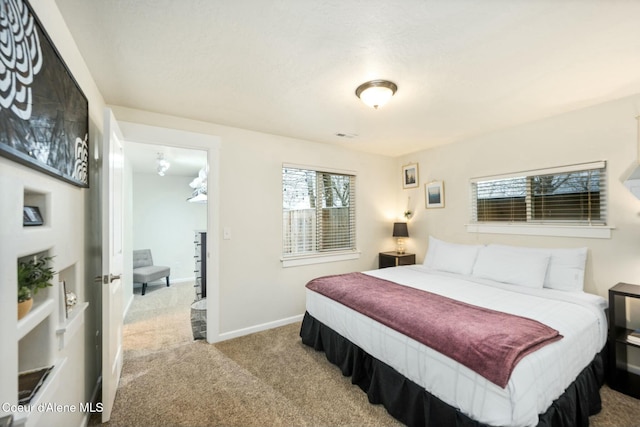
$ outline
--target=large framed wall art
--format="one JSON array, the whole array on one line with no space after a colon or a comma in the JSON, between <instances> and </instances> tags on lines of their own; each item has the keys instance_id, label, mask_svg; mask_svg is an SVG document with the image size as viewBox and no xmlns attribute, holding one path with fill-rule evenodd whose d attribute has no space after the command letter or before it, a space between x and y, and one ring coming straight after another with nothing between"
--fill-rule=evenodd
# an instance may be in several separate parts
<instances>
[{"instance_id":1,"label":"large framed wall art","mask_svg":"<svg viewBox=\"0 0 640 427\"><path fill-rule=\"evenodd\" d=\"M89 187L88 108L87 99L65 64L39 20L26 0L1 0L0 5L0 155L80 187Z\"/></svg>"}]
</instances>

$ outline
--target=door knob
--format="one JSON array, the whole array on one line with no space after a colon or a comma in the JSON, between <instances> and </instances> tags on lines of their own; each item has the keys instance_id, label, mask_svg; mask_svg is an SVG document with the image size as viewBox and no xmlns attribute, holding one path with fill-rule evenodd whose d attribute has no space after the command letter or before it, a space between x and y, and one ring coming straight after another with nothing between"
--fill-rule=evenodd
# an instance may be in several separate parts
<instances>
[{"instance_id":1,"label":"door knob","mask_svg":"<svg viewBox=\"0 0 640 427\"><path fill-rule=\"evenodd\" d=\"M94 280L100 283L107 284L114 281L115 280L119 280L121 277L121 275L113 275L109 274L109 275L100 276L96 276Z\"/></svg>"}]
</instances>

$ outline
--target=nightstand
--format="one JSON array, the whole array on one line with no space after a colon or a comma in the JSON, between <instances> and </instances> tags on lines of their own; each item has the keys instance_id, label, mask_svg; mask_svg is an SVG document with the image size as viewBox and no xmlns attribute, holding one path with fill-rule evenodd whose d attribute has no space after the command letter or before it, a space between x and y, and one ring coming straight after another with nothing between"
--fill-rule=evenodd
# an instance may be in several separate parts
<instances>
[{"instance_id":1,"label":"nightstand","mask_svg":"<svg viewBox=\"0 0 640 427\"><path fill-rule=\"evenodd\" d=\"M627 328L626 319L627 315L626 310L626 298L633 298L640 299L640 286L631 284L619 283L609 290L609 333L608 337L609 355L609 385L613 389L633 397L640 399L640 375L628 371L627 362L629 355L633 353L640 356L640 345L631 342L626 338L633 330Z\"/></svg>"},{"instance_id":2,"label":"nightstand","mask_svg":"<svg viewBox=\"0 0 640 427\"><path fill-rule=\"evenodd\" d=\"M403 265L410 265L415 264L415 254L406 253L402 254L401 254L394 251L390 252L383 252L379 253L379 268L383 268L392 267Z\"/></svg>"}]
</instances>

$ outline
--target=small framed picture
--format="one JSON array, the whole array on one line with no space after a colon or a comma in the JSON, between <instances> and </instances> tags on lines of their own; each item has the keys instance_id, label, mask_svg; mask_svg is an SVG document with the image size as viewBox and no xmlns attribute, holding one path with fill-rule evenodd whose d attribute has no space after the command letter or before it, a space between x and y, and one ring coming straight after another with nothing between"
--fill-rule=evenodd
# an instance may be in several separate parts
<instances>
[{"instance_id":1,"label":"small framed picture","mask_svg":"<svg viewBox=\"0 0 640 427\"><path fill-rule=\"evenodd\" d=\"M60 281L61 304L60 305L61 309L60 312L60 316L62 319L63 315L65 319L68 319L69 310L66 301L67 290L66 289L66 282L64 281Z\"/></svg>"},{"instance_id":2,"label":"small framed picture","mask_svg":"<svg viewBox=\"0 0 640 427\"><path fill-rule=\"evenodd\" d=\"M38 226L43 224L43 220L39 208L36 206L23 206L23 226Z\"/></svg>"},{"instance_id":3,"label":"small framed picture","mask_svg":"<svg viewBox=\"0 0 640 427\"><path fill-rule=\"evenodd\" d=\"M418 166L417 162L413 164L410 164L403 166L402 171L403 187L404 189L411 188L415 188L419 186Z\"/></svg>"},{"instance_id":4,"label":"small framed picture","mask_svg":"<svg viewBox=\"0 0 640 427\"><path fill-rule=\"evenodd\" d=\"M445 206L444 197L444 185L443 181L434 181L429 183L425 184L425 194L426 208L442 208Z\"/></svg>"}]
</instances>

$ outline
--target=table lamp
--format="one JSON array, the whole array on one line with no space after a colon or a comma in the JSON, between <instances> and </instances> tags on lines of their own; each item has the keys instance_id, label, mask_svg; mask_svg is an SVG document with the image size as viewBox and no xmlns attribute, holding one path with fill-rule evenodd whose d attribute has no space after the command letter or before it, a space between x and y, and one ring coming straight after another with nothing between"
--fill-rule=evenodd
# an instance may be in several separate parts
<instances>
[{"instance_id":1,"label":"table lamp","mask_svg":"<svg viewBox=\"0 0 640 427\"><path fill-rule=\"evenodd\" d=\"M393 228L393 237L397 237L397 243L396 252L399 254L405 254L404 241L404 237L409 237L407 223L403 222L395 222Z\"/></svg>"}]
</instances>

